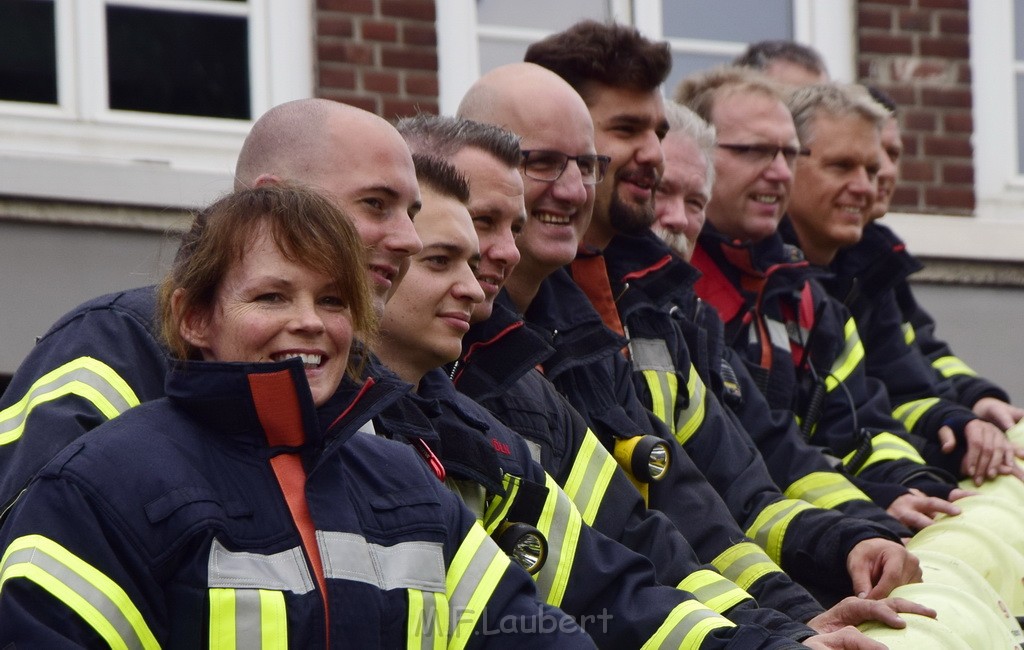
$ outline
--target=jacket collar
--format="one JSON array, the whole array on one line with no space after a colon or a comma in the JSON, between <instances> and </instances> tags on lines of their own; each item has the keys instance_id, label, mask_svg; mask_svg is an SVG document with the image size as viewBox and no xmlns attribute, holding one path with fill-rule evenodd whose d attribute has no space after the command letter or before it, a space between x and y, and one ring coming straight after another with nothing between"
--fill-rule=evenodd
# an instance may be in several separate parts
<instances>
[{"instance_id":1,"label":"jacket collar","mask_svg":"<svg viewBox=\"0 0 1024 650\"><path fill-rule=\"evenodd\" d=\"M605 250L609 272L614 281L643 291L649 300L659 305L673 301L685 300L693 295L693 286L700 276L700 272L681 258L650 230L638 236L617 235Z\"/></svg>"},{"instance_id":2,"label":"jacket collar","mask_svg":"<svg viewBox=\"0 0 1024 650\"><path fill-rule=\"evenodd\" d=\"M211 424L211 430L236 442L283 451L293 451L299 448L320 447L325 443L345 440L388 403L408 389L389 380L356 383L346 376L336 392L319 409L314 406L301 361L296 358L277 363L237 363L194 361L175 362L164 383L169 400L195 418Z\"/></svg>"},{"instance_id":3,"label":"jacket collar","mask_svg":"<svg viewBox=\"0 0 1024 650\"><path fill-rule=\"evenodd\" d=\"M448 366L449 375L457 387L461 386L464 391L478 401L502 394L524 375L535 368L554 353L554 349L539 334L527 327L521 317L506 306L496 303L490 318L480 323L474 324L463 340L463 353L461 359Z\"/></svg>"}]
</instances>

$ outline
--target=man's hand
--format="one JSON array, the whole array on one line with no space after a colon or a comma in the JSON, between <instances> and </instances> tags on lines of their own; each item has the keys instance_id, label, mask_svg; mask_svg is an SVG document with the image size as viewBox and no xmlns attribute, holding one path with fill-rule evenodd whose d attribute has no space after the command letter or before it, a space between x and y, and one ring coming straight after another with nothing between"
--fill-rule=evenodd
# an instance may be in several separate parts
<instances>
[{"instance_id":1,"label":"man's hand","mask_svg":"<svg viewBox=\"0 0 1024 650\"><path fill-rule=\"evenodd\" d=\"M802 642L805 646L822 650L886 650L887 646L869 638L854 627L845 627L837 631L826 634L813 636Z\"/></svg>"},{"instance_id":2,"label":"man's hand","mask_svg":"<svg viewBox=\"0 0 1024 650\"><path fill-rule=\"evenodd\" d=\"M932 524L938 514L956 515L961 513L960 509L949 501L936 497L927 496L917 489L911 488L908 494L903 495L894 500L885 511L915 532ZM953 490L965 493L960 495L965 497L966 491Z\"/></svg>"},{"instance_id":3,"label":"man's hand","mask_svg":"<svg viewBox=\"0 0 1024 650\"><path fill-rule=\"evenodd\" d=\"M912 613L934 618L937 614L933 609L903 598L893 597L882 600L870 600L851 596L844 599L828 610L808 621L807 625L820 634L824 634L837 631L847 626L855 626L868 621L877 621L893 628L902 629L906 626L906 622L897 613Z\"/></svg>"},{"instance_id":4,"label":"man's hand","mask_svg":"<svg viewBox=\"0 0 1024 650\"><path fill-rule=\"evenodd\" d=\"M1004 431L1010 428L1024 417L1024 410L994 397L983 397L973 404L972 411L980 418L1000 427Z\"/></svg>"},{"instance_id":5,"label":"man's hand","mask_svg":"<svg viewBox=\"0 0 1024 650\"><path fill-rule=\"evenodd\" d=\"M965 428L965 435L967 446L961 465L961 473L967 478L972 478L976 485L981 485L985 480L994 478L1000 474L1012 474L1024 481L1024 471L1015 462L1016 456L1024 457L1024 451L1016 447L999 427L982 419L969 421ZM956 447L956 440L952 428L943 425L938 432L942 453L951 453Z\"/></svg>"},{"instance_id":6,"label":"man's hand","mask_svg":"<svg viewBox=\"0 0 1024 650\"><path fill-rule=\"evenodd\" d=\"M852 581L854 594L862 598L877 599L885 598L891 590L900 585L922 581L922 573L918 559L907 551L903 544L880 538L873 538L859 542L850 552L847 558L847 569Z\"/></svg>"}]
</instances>

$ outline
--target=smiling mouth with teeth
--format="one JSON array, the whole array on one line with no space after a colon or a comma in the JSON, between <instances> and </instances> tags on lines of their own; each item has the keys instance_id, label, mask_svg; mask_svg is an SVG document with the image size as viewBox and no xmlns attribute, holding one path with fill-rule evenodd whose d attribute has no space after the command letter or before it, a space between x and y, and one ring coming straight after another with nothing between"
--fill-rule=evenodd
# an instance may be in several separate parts
<instances>
[{"instance_id":1,"label":"smiling mouth with teeth","mask_svg":"<svg viewBox=\"0 0 1024 650\"><path fill-rule=\"evenodd\" d=\"M779 202L779 197L776 195L767 195L759 194L752 197L759 202L769 204L775 204Z\"/></svg>"},{"instance_id":2,"label":"smiling mouth with teeth","mask_svg":"<svg viewBox=\"0 0 1024 650\"><path fill-rule=\"evenodd\" d=\"M568 225L572 222L570 216L557 215L546 213L537 213L532 216L542 223L552 225Z\"/></svg>"},{"instance_id":3,"label":"smiling mouth with teeth","mask_svg":"<svg viewBox=\"0 0 1024 650\"><path fill-rule=\"evenodd\" d=\"M297 353L285 353L270 356L273 361L278 362L294 358L299 358L302 362L305 368L310 369L320 367L323 357L317 354Z\"/></svg>"}]
</instances>

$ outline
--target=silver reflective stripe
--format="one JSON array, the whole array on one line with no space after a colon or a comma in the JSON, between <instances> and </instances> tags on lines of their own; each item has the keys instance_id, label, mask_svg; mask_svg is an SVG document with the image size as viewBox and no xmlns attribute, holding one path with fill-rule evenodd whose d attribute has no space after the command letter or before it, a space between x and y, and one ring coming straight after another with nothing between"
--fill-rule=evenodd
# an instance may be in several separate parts
<instances>
[{"instance_id":1,"label":"silver reflective stripe","mask_svg":"<svg viewBox=\"0 0 1024 650\"><path fill-rule=\"evenodd\" d=\"M542 450L539 444L533 441L524 438L525 441L530 453L531 458L537 463L541 465L542 459Z\"/></svg>"},{"instance_id":2,"label":"silver reflective stripe","mask_svg":"<svg viewBox=\"0 0 1024 650\"><path fill-rule=\"evenodd\" d=\"M62 588L56 591L43 585L51 593L75 611L80 613L79 609L65 599L65 590L69 590L92 606L116 632L130 650L142 650L144 645L131 623L125 616L124 612L102 591L69 566L39 548L33 547L18 550L10 553L4 565L0 567L0 576L5 576L9 568L22 564L35 566L59 582Z\"/></svg>"},{"instance_id":3,"label":"silver reflective stripe","mask_svg":"<svg viewBox=\"0 0 1024 650\"><path fill-rule=\"evenodd\" d=\"M535 576L538 594L547 603L559 607L566 591L575 557L582 522L582 518L569 498L549 475L545 475L545 485L550 489L537 527L548 541L548 556L539 574Z\"/></svg>"},{"instance_id":4,"label":"silver reflective stripe","mask_svg":"<svg viewBox=\"0 0 1024 650\"><path fill-rule=\"evenodd\" d=\"M371 434L372 435L376 435L375 427L371 419L358 428L358 432Z\"/></svg>"},{"instance_id":5,"label":"silver reflective stripe","mask_svg":"<svg viewBox=\"0 0 1024 650\"><path fill-rule=\"evenodd\" d=\"M712 630L725 627L733 627L732 623L706 607L692 607L690 603L684 603L676 608L685 614L680 619L657 647L666 649L685 648L699 648L703 641Z\"/></svg>"},{"instance_id":6,"label":"silver reflective stripe","mask_svg":"<svg viewBox=\"0 0 1024 650\"><path fill-rule=\"evenodd\" d=\"M241 649L260 649L262 645L262 617L261 596L259 590L247 589L241 589L235 592L235 636L236 642L235 647Z\"/></svg>"},{"instance_id":7,"label":"silver reflective stripe","mask_svg":"<svg viewBox=\"0 0 1024 650\"><path fill-rule=\"evenodd\" d=\"M138 399L128 385L107 365L90 357L80 357L41 377L18 402L0 413L0 445L11 442L19 437L27 419L36 405L71 394L78 396L88 401L107 418L111 419L139 403Z\"/></svg>"},{"instance_id":8,"label":"silver reflective stripe","mask_svg":"<svg viewBox=\"0 0 1024 650\"><path fill-rule=\"evenodd\" d=\"M656 370L664 372L676 372L672 357L664 340L660 339L639 339L635 338L630 340L628 345L634 367L638 370Z\"/></svg>"},{"instance_id":9,"label":"silver reflective stripe","mask_svg":"<svg viewBox=\"0 0 1024 650\"><path fill-rule=\"evenodd\" d=\"M208 564L208 588L264 589L304 594L314 589L314 584L308 569L303 551L297 547L276 553L266 555L248 552L232 552L227 549L215 538L211 546Z\"/></svg>"},{"instance_id":10,"label":"silver reflective stripe","mask_svg":"<svg viewBox=\"0 0 1024 650\"><path fill-rule=\"evenodd\" d=\"M770 340L773 346L787 351L791 350L789 333L785 324L779 321L765 317L764 321L768 331Z\"/></svg>"},{"instance_id":11,"label":"silver reflective stripe","mask_svg":"<svg viewBox=\"0 0 1024 650\"><path fill-rule=\"evenodd\" d=\"M383 590L402 588L445 593L445 568L442 543L436 542L414 541L385 546L370 543L360 536L352 533L317 531L317 537L327 578L352 580L374 585Z\"/></svg>"}]
</instances>

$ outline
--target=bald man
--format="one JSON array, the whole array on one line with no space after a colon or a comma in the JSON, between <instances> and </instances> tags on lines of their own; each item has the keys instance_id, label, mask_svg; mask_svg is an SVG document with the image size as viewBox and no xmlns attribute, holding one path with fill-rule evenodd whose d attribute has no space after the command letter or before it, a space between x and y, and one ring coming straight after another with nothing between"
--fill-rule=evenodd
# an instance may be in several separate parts
<instances>
[{"instance_id":1,"label":"bald man","mask_svg":"<svg viewBox=\"0 0 1024 650\"><path fill-rule=\"evenodd\" d=\"M156 323L154 286L106 295L89 301L62 317L40 340L16 372L0 403L0 511L11 501L40 467L72 440L139 403L163 396L167 358ZM421 203L411 155L400 135L383 119L360 109L322 99L302 99L273 107L255 123L240 152L234 186L252 186L279 178L315 187L333 197L353 220L369 251L368 260L376 304L379 312L407 265L408 257L422 248L411 222Z\"/></svg>"}]
</instances>

